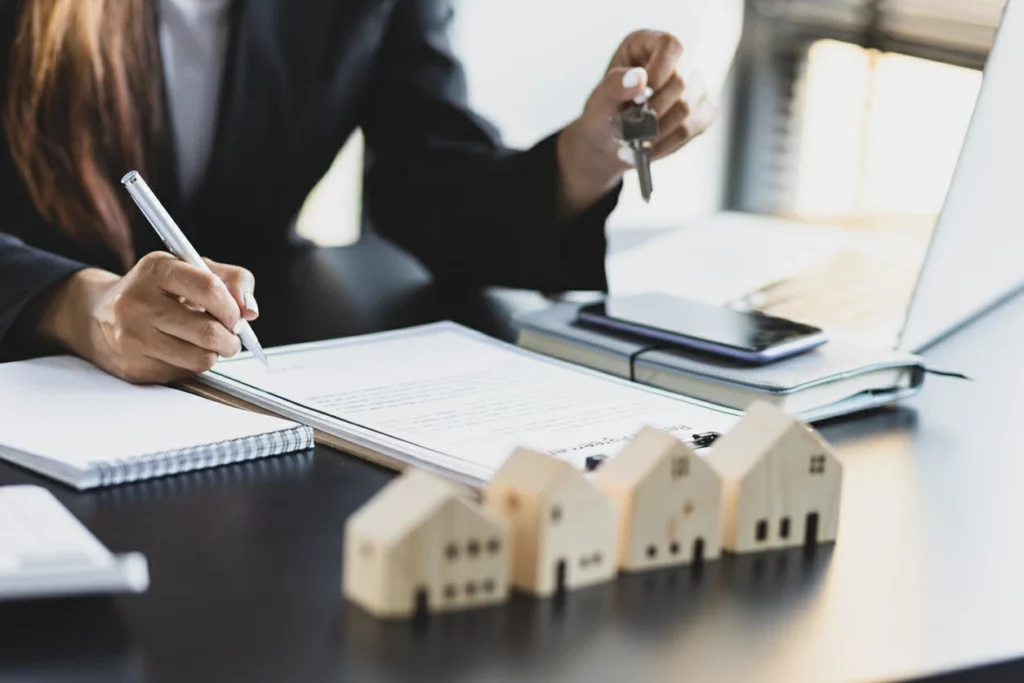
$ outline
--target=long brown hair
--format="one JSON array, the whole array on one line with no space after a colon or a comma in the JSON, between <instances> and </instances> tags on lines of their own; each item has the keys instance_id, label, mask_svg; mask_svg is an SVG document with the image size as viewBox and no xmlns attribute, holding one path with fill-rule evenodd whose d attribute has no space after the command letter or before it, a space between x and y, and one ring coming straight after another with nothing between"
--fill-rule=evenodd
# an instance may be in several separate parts
<instances>
[{"instance_id":1,"label":"long brown hair","mask_svg":"<svg viewBox=\"0 0 1024 683\"><path fill-rule=\"evenodd\" d=\"M124 194L117 185L124 171L145 168L162 128L161 77L150 0L22 0L18 9L16 37L13 43L3 117L12 158L39 213L86 248L112 250L127 268L134 262L130 215Z\"/></svg>"}]
</instances>

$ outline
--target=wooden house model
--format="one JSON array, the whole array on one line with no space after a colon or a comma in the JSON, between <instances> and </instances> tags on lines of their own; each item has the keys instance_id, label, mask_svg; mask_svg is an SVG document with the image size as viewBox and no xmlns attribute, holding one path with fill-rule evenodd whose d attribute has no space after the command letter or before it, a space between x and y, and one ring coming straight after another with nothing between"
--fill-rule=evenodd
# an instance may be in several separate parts
<instances>
[{"instance_id":1,"label":"wooden house model","mask_svg":"<svg viewBox=\"0 0 1024 683\"><path fill-rule=\"evenodd\" d=\"M723 478L723 548L738 553L756 552L776 548L834 541L837 534L843 469L828 443L815 431L776 407L763 402L755 402L747 408L746 414L729 434L717 441L708 460Z\"/></svg>"},{"instance_id":2,"label":"wooden house model","mask_svg":"<svg viewBox=\"0 0 1024 683\"><path fill-rule=\"evenodd\" d=\"M518 448L491 480L485 491L485 504L490 510L503 516L508 524L512 558L511 578L514 586L538 596L544 596L609 580L616 574L616 526L614 509L610 500L590 483L582 473L567 463L545 454Z\"/></svg>"},{"instance_id":3,"label":"wooden house model","mask_svg":"<svg viewBox=\"0 0 1024 683\"><path fill-rule=\"evenodd\" d=\"M687 445L665 431L648 427L639 432L621 452L598 469L594 482L617 506L619 530L618 566L625 571L644 570L717 558L720 550L721 526L722 481L714 469Z\"/></svg>"},{"instance_id":4,"label":"wooden house model","mask_svg":"<svg viewBox=\"0 0 1024 683\"><path fill-rule=\"evenodd\" d=\"M476 607L503 602L508 597L509 551L506 526L501 517L475 504L461 487L421 471L409 471L389 484L348 520L345 535L343 586L345 596L378 617L403 617L426 611L443 611Z\"/></svg>"}]
</instances>

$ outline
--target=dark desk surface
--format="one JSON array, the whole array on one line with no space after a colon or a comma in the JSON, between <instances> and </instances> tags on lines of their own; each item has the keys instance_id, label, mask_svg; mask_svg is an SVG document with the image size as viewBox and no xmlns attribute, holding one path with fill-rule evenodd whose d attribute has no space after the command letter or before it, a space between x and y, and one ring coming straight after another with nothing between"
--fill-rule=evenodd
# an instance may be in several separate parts
<instances>
[{"instance_id":1,"label":"dark desk surface","mask_svg":"<svg viewBox=\"0 0 1024 683\"><path fill-rule=\"evenodd\" d=\"M421 631L406 623L378 623L340 597L342 530L347 516L390 479L389 473L329 449L81 495L8 466L0 466L0 484L31 482L47 485L114 551L142 550L150 561L152 588L143 596L27 603L0 607L0 681L218 681L600 681L859 681L905 679L1024 657L1024 458L1019 457L1024 434L1021 400L1024 395L1024 302L1023 298L1011 302L927 354L934 367L968 372L975 384L932 378L923 396L899 409L836 422L822 430L838 448L847 470L839 543L808 558L799 551L720 561L696 575L687 568L621 578L612 584L572 594L561 604L517 598L506 608L436 617ZM1024 681L1024 663L1009 663L948 677Z\"/></svg>"}]
</instances>

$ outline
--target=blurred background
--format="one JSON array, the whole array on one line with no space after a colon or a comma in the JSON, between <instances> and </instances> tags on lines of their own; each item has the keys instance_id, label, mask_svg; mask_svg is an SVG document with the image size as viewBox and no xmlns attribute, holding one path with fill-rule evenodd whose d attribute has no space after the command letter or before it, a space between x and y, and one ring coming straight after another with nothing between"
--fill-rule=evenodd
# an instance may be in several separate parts
<instances>
[{"instance_id":1,"label":"blurred background","mask_svg":"<svg viewBox=\"0 0 1024 683\"><path fill-rule=\"evenodd\" d=\"M636 28L661 28L682 37L689 59L705 76L723 114L712 132L676 156L654 165L655 193L650 206L641 202L633 173L609 225L615 243L629 245L631 236L726 223L717 233L727 236L734 221L765 215L820 228L818 242L796 232L806 264L773 257L784 272L826 270L837 280L861 279L882 268L892 279L878 285L908 299L952 175L981 84L983 68L1006 0L629 0L455 0L453 47L466 66L471 104L499 127L507 145L528 147L575 118L621 39ZM362 142L357 134L309 200L300 220L300 231L322 244L347 244L359 239ZM610 264L613 290L683 289L688 295L726 303L742 297L754 306L815 323L813 312L774 306L749 295L772 274L760 271L755 279L694 292L708 274L697 270L692 280L663 285L640 276L636 258ZM848 243L838 247L829 226L879 235L852 260ZM890 329L903 322L895 310L888 313ZM826 265L839 251L844 255L840 266ZM722 246L700 242L705 254Z\"/></svg>"}]
</instances>

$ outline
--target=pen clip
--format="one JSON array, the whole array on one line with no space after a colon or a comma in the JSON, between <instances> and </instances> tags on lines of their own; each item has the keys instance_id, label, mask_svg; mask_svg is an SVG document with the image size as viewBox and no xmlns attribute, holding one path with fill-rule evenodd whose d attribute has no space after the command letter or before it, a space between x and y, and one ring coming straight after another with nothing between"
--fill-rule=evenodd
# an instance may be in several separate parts
<instances>
[{"instance_id":1,"label":"pen clip","mask_svg":"<svg viewBox=\"0 0 1024 683\"><path fill-rule=\"evenodd\" d=\"M700 449L707 448L714 444L722 435L717 432L706 432L704 433L694 433L692 436L692 440L688 443L696 449Z\"/></svg>"}]
</instances>

